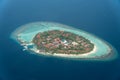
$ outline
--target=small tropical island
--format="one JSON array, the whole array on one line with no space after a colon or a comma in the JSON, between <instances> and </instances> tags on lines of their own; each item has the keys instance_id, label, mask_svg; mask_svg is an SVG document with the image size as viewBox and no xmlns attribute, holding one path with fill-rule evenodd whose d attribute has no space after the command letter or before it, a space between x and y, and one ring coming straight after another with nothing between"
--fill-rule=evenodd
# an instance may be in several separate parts
<instances>
[{"instance_id":1,"label":"small tropical island","mask_svg":"<svg viewBox=\"0 0 120 80\"><path fill-rule=\"evenodd\" d=\"M85 37L79 36L69 32L56 30L51 30L53 31L46 31L42 33L41 32L37 34L36 35L33 39L33 41L32 42L36 45L38 50L39 50L39 52L49 53L54 54L54 53L73 54L82 54L87 53L93 50L94 46L94 44L92 44L89 40L84 38Z\"/></svg>"},{"instance_id":2,"label":"small tropical island","mask_svg":"<svg viewBox=\"0 0 120 80\"><path fill-rule=\"evenodd\" d=\"M23 46L23 51L28 51L31 53L33 53L39 55L50 56L64 58L80 59L89 60L111 60L116 58L117 56L117 52L115 48L107 42L87 32L76 28L61 24L52 22L34 22L32 23L26 24L21 26L18 28L13 32L12 31L11 38L13 39L22 46Z\"/></svg>"}]
</instances>

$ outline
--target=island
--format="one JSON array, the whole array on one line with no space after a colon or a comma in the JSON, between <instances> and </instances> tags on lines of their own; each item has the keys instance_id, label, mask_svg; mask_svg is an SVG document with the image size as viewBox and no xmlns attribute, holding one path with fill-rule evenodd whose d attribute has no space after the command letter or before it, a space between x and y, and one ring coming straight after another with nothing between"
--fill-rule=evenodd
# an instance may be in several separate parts
<instances>
[{"instance_id":1,"label":"island","mask_svg":"<svg viewBox=\"0 0 120 80\"><path fill-rule=\"evenodd\" d=\"M79 36L69 32L56 30L51 30L53 31L46 31L42 33L41 32L37 34L36 35L33 39L33 41L32 41L36 46L40 53L41 52L54 54L55 53L60 54L58 53L63 54L80 54L87 53L93 50L94 46L94 44L92 44L89 40L84 38L85 37Z\"/></svg>"},{"instance_id":2,"label":"island","mask_svg":"<svg viewBox=\"0 0 120 80\"><path fill-rule=\"evenodd\" d=\"M11 34L11 38L15 40L17 42L22 46L23 46L23 51L29 51L35 54L49 56L57 57L68 58L76 59L95 60L111 60L116 58L116 54L117 52L115 48L107 42L99 38L94 35L82 30L76 28L61 24L52 22L33 22L35 23L30 23L22 26L18 28Z\"/></svg>"}]
</instances>

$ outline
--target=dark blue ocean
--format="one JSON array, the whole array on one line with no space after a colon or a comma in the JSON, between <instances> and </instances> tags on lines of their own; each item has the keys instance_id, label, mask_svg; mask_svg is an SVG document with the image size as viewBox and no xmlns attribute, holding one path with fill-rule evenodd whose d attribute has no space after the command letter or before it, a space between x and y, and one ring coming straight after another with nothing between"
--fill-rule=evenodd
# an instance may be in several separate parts
<instances>
[{"instance_id":1,"label":"dark blue ocean","mask_svg":"<svg viewBox=\"0 0 120 80\"><path fill-rule=\"evenodd\" d=\"M120 80L120 56L119 58L120 50L120 0L0 0L0 80ZM118 56L119 57L114 60L110 61L93 61L75 60L65 59L52 57L40 56L32 54L26 51L22 52L22 47L13 40L10 37L10 35L15 29L24 24L32 22L36 22L34 21L44 21L57 22L75 27L76 28L81 29L94 34L99 37L105 40L115 47L118 52Z\"/></svg>"}]
</instances>

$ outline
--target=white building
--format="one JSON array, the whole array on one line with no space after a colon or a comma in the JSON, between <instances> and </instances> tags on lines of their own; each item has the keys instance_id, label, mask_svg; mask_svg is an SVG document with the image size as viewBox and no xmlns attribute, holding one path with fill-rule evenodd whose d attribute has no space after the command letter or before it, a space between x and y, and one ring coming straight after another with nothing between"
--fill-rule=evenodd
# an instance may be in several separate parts
<instances>
[{"instance_id":1,"label":"white building","mask_svg":"<svg viewBox=\"0 0 120 80\"><path fill-rule=\"evenodd\" d=\"M76 42L72 42L72 43L74 46L79 44Z\"/></svg>"}]
</instances>

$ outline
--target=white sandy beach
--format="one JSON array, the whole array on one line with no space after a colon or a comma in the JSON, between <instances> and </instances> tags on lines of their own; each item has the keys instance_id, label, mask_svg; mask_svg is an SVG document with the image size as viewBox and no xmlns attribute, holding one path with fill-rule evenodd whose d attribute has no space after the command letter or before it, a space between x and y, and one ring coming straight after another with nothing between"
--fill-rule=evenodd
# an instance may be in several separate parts
<instances>
[{"instance_id":1,"label":"white sandy beach","mask_svg":"<svg viewBox=\"0 0 120 80\"><path fill-rule=\"evenodd\" d=\"M66 54L56 53L52 54L55 56L68 57L72 57L74 58L77 57L75 58L80 57L86 57L90 55L91 54L95 54L97 50L97 47L95 46L94 45L94 49L90 52L82 54L76 54L78 55L74 54Z\"/></svg>"},{"instance_id":2,"label":"white sandy beach","mask_svg":"<svg viewBox=\"0 0 120 80\"><path fill-rule=\"evenodd\" d=\"M97 50L97 48L98 47L94 46L94 49L90 52L82 54L76 54L78 55L74 54L70 54L58 53L50 54L52 53L43 53L38 51L40 50L34 49L33 51L38 54L45 55L50 55L54 56L63 57L76 58L86 58L90 56L88 55L95 54L96 54Z\"/></svg>"}]
</instances>

